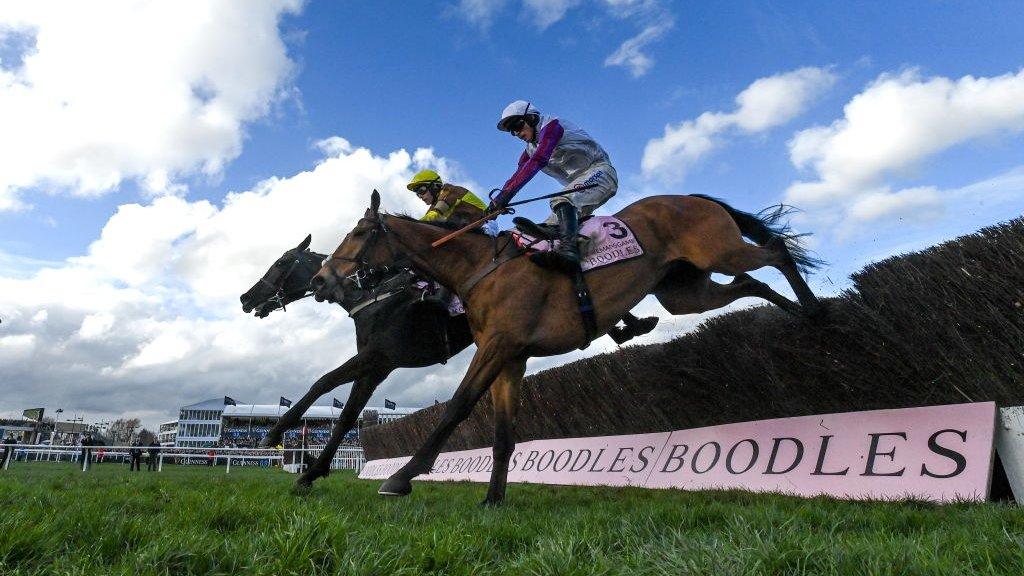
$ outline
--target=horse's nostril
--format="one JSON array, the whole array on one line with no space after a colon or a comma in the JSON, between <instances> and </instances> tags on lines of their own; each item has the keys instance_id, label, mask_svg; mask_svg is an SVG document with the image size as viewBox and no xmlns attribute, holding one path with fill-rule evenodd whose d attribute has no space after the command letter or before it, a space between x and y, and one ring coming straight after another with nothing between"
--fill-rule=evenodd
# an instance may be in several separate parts
<instances>
[{"instance_id":1,"label":"horse's nostril","mask_svg":"<svg viewBox=\"0 0 1024 576\"><path fill-rule=\"evenodd\" d=\"M322 276L318 274L311 279L310 285L313 290L318 290L324 286L326 280Z\"/></svg>"}]
</instances>

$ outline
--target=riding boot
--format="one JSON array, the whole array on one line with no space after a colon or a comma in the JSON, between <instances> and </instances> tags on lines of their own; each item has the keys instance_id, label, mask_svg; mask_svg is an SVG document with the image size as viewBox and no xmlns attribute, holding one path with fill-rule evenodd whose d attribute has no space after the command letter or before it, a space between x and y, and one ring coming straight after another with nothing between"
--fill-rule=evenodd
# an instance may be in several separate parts
<instances>
[{"instance_id":1,"label":"riding boot","mask_svg":"<svg viewBox=\"0 0 1024 576\"><path fill-rule=\"evenodd\" d=\"M651 317L639 318L629 313L622 319L626 327L613 327L608 334L617 344L621 344L635 337L647 334L653 330L658 323L659 319L653 316Z\"/></svg>"},{"instance_id":2,"label":"riding boot","mask_svg":"<svg viewBox=\"0 0 1024 576\"><path fill-rule=\"evenodd\" d=\"M555 213L558 219L558 247L545 252L539 252L531 255L531 260L538 265L570 274L579 268L580 258L577 237L579 229L577 210L571 203L563 202L555 206Z\"/></svg>"}]
</instances>

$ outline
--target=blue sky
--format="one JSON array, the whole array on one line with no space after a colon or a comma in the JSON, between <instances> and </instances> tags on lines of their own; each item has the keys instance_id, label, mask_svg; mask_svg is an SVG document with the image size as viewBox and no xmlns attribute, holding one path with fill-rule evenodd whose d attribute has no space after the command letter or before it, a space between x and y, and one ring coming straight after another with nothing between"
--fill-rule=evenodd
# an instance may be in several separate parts
<instances>
[{"instance_id":1,"label":"blue sky","mask_svg":"<svg viewBox=\"0 0 1024 576\"><path fill-rule=\"evenodd\" d=\"M280 0L233 8L227 3L153 9L124 5L88 5L49 13L17 1L0 13L0 118L12 127L0 135L0 214L0 364L6 364L0 415L40 403L78 405L97 414L134 414L153 422L205 394L260 402L299 392L353 348L346 342L310 363L281 359L255 375L245 368L281 340L298 348L345 340L352 327L342 315L310 305L288 317L260 322L241 315L234 300L278 254L311 230L318 250L329 251L365 205L370 187L385 191L385 207L401 212L421 209L399 186L417 168L433 165L482 194L511 175L522 144L493 127L504 104L520 97L583 126L607 148L620 174L620 190L609 211L650 193L710 193L748 211L787 201L805 210L794 225L815 235L814 248L832 265L811 282L825 294L848 286L847 275L872 260L929 245L1019 214L1023 190L1024 13L1017 2L663 2L655 0L469 1L430 4ZM412 406L448 397L469 358L465 355L444 369L402 372L378 393ZM667 319L650 341L672 337L700 319ZM520 196L556 191L557 183L541 173ZM539 219L546 211L540 204L524 212Z\"/></svg>"}]
</instances>

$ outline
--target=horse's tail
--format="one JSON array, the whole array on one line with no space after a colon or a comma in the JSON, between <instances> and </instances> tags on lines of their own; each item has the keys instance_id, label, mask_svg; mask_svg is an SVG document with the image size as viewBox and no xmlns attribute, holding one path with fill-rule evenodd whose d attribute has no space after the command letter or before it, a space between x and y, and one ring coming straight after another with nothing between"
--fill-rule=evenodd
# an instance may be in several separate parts
<instances>
[{"instance_id":1,"label":"horse's tail","mask_svg":"<svg viewBox=\"0 0 1024 576\"><path fill-rule=\"evenodd\" d=\"M692 196L716 203L727 211L739 228L743 236L752 240L762 247L775 238L783 240L792 259L802 272L807 273L825 264L823 260L817 258L802 244L802 238L811 234L807 233L793 233L788 223L783 221L788 216L792 214L796 209L790 206L780 204L768 207L755 214L735 209L720 199L700 194L693 194Z\"/></svg>"}]
</instances>

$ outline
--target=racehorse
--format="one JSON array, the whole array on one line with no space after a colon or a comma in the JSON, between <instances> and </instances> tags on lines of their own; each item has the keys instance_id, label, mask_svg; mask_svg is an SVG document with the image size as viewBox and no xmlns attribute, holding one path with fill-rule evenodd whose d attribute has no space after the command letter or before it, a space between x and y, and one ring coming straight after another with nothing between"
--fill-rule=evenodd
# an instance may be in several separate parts
<instances>
[{"instance_id":1,"label":"racehorse","mask_svg":"<svg viewBox=\"0 0 1024 576\"><path fill-rule=\"evenodd\" d=\"M383 483L378 493L400 497L412 492L412 478L430 471L443 445L460 422L469 416L475 403L490 388L495 414L493 465L484 505L496 505L504 499L509 461L514 448L514 427L520 386L528 357L559 355L588 344L569 275L535 266L527 257L499 256L495 240L482 234L463 234L434 249L431 244L450 233L450 229L404 216L379 213L380 195L374 190L368 210L310 282L317 298L340 299L359 278L389 265L401 253L423 272L461 296L477 350L465 375L434 430L406 464ZM690 314L716 309L746 296L758 296L794 313L818 316L823 309L800 273L818 265L800 246L800 239L775 223L783 211L758 215L741 212L720 201L704 196L655 196L638 200L615 215L629 226L645 250L644 256L588 272L587 278L596 315L597 334L605 333L646 295L652 293L671 314ZM769 265L782 273L799 299L799 306L746 273ZM720 284L710 279L713 272L735 277L730 284ZM744 236L759 244L745 243Z\"/></svg>"},{"instance_id":2,"label":"racehorse","mask_svg":"<svg viewBox=\"0 0 1024 576\"><path fill-rule=\"evenodd\" d=\"M423 290L415 285L412 274L401 268L382 275L371 274L361 279L360 286L349 291L339 302L350 314L355 322L357 354L338 367L320 377L303 397L292 405L271 429L261 444L265 446L276 446L284 432L296 426L305 412L318 398L339 386L354 381L353 387L324 450L297 482L299 486L309 486L317 477L329 475L330 464L343 438L352 429L375 389L396 368L430 366L444 362L467 347L472 341L465 314L451 316L447 311L422 302ZM299 245L285 252L240 299L245 313L255 310L257 317L265 317L273 311L309 294L309 281L319 269L326 256L309 250L311 237L307 236Z\"/></svg>"}]
</instances>

